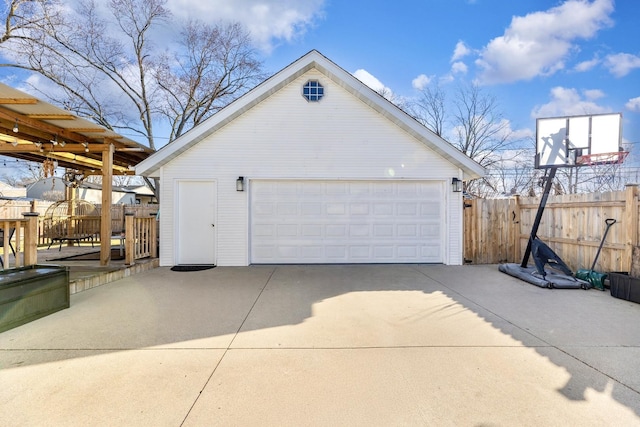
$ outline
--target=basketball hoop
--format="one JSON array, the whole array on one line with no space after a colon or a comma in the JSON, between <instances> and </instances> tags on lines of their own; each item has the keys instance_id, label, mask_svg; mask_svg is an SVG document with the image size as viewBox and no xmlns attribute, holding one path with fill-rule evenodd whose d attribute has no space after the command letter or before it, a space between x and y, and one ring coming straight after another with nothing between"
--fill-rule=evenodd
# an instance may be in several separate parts
<instances>
[{"instance_id":1,"label":"basketball hoop","mask_svg":"<svg viewBox=\"0 0 640 427\"><path fill-rule=\"evenodd\" d=\"M575 162L577 166L578 165L592 166L597 165L603 165L622 164L629 153L630 152L624 151L618 151L616 152L612 152L593 154L588 154L577 157Z\"/></svg>"}]
</instances>

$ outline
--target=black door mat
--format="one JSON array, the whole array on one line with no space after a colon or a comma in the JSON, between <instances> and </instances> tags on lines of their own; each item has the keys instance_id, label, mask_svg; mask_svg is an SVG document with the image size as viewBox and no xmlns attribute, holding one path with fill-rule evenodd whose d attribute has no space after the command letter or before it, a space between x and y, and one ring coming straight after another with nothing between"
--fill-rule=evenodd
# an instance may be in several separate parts
<instances>
[{"instance_id":1,"label":"black door mat","mask_svg":"<svg viewBox=\"0 0 640 427\"><path fill-rule=\"evenodd\" d=\"M215 265L177 265L179 266L175 266L171 267L171 271L183 272L194 271L201 271L210 269L215 268Z\"/></svg>"},{"instance_id":2,"label":"black door mat","mask_svg":"<svg viewBox=\"0 0 640 427\"><path fill-rule=\"evenodd\" d=\"M100 260L100 251L96 251L98 252L93 252L77 255L66 257L53 259L50 261L75 261ZM121 255L121 253L119 248L111 248L111 260L125 260L124 253L123 251Z\"/></svg>"}]
</instances>

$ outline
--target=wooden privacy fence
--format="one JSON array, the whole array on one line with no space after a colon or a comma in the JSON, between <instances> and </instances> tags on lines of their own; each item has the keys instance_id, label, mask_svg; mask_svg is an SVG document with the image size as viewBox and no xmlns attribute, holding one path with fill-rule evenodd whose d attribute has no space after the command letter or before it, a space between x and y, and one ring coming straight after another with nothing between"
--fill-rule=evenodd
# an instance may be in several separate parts
<instances>
[{"instance_id":1,"label":"wooden privacy fence","mask_svg":"<svg viewBox=\"0 0 640 427\"><path fill-rule=\"evenodd\" d=\"M550 196L547 202L537 236L549 246L574 270L591 267L606 228L605 219L612 218L616 220L607 235L595 269L602 272L630 271L633 251L640 241L638 187L630 184L624 191ZM464 201L464 262L477 264L508 263L521 263L540 202L540 197L515 197L507 199L477 199Z\"/></svg>"}]
</instances>

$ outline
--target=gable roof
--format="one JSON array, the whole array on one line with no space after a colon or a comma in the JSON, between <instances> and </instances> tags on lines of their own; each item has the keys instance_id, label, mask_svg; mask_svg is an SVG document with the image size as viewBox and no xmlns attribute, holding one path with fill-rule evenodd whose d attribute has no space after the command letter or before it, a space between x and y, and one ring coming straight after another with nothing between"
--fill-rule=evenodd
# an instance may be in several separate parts
<instances>
[{"instance_id":1,"label":"gable roof","mask_svg":"<svg viewBox=\"0 0 640 427\"><path fill-rule=\"evenodd\" d=\"M136 166L136 175L153 176L162 166L244 113L311 69L316 69L352 95L392 122L463 171L464 179L471 179L483 176L485 172L483 167L413 118L316 50L312 50L259 85L202 123L168 144Z\"/></svg>"}]
</instances>

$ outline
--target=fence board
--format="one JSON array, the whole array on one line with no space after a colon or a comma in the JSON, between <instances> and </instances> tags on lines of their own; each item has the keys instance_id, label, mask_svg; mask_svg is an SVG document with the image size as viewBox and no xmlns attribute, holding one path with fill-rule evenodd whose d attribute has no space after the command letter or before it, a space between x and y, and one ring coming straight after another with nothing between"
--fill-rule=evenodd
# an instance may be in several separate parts
<instances>
[{"instance_id":1,"label":"fence board","mask_svg":"<svg viewBox=\"0 0 640 427\"><path fill-rule=\"evenodd\" d=\"M640 240L638 223L639 217L638 188L634 184L624 191L550 196L543 215L538 232L538 237L552 248L573 270L580 268L590 268L606 229L605 219L614 218L617 222L610 228L596 265L596 270L605 272L616 271L630 271L632 252ZM515 197L508 199L477 199L465 202L464 218L465 232L464 262L486 264L508 262L519 263L524 253L541 198Z\"/></svg>"}]
</instances>

